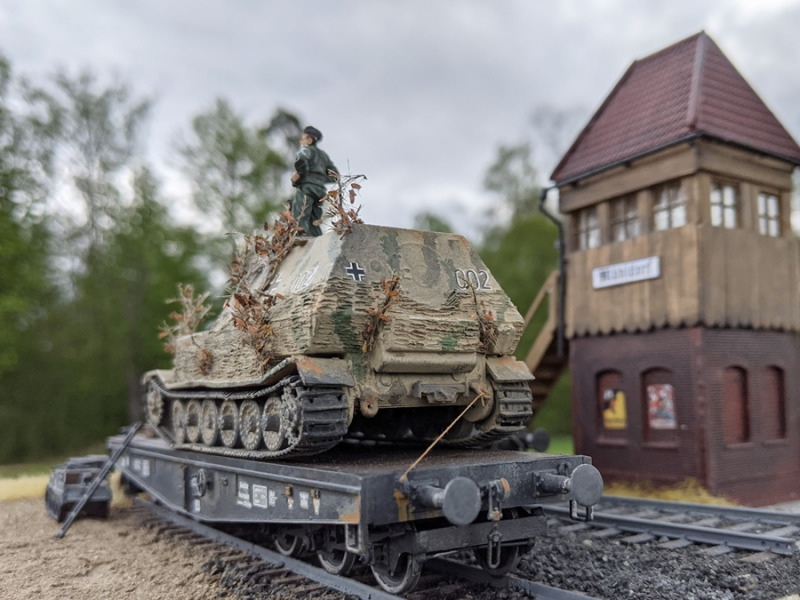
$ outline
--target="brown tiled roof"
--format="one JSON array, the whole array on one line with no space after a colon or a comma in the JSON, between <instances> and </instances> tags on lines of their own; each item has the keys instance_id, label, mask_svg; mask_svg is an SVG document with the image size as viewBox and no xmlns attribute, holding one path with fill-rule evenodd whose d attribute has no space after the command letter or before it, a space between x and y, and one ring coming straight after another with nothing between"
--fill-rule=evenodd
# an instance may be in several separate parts
<instances>
[{"instance_id":1,"label":"brown tiled roof","mask_svg":"<svg viewBox=\"0 0 800 600\"><path fill-rule=\"evenodd\" d=\"M709 36L700 32L661 51L634 62L629 68L580 134L552 173L551 179L560 184L693 137L705 136L753 149L800 165L800 147Z\"/></svg>"}]
</instances>

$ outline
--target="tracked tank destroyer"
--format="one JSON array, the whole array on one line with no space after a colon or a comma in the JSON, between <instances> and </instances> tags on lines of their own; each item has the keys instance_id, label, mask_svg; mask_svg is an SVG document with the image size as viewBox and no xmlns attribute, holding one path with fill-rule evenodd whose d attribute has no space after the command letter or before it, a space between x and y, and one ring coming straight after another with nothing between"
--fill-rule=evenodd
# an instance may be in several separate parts
<instances>
[{"instance_id":1,"label":"tracked tank destroyer","mask_svg":"<svg viewBox=\"0 0 800 600\"><path fill-rule=\"evenodd\" d=\"M148 421L174 445L201 451L251 458L280 458L322 453L345 439L399 444L429 442L438 438L443 446L480 447L525 429L532 415L529 369L512 356L523 330L523 319L473 248L459 235L358 224L343 236L333 232L293 244L279 262L267 254L250 256L239 288L210 328L178 339L173 369L152 371L144 375L144 403Z\"/></svg>"}]
</instances>

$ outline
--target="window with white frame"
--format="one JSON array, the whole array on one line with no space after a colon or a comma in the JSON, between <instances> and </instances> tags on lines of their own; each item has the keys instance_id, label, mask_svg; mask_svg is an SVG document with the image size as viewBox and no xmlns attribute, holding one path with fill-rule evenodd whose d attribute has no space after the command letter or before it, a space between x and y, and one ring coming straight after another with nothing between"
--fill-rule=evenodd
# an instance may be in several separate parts
<instances>
[{"instance_id":1,"label":"window with white frame","mask_svg":"<svg viewBox=\"0 0 800 600\"><path fill-rule=\"evenodd\" d=\"M655 231L661 231L684 226L687 221L686 200L685 195L679 182L673 182L656 187L654 191L655 196L653 210L653 226Z\"/></svg>"},{"instance_id":2,"label":"window with white frame","mask_svg":"<svg viewBox=\"0 0 800 600\"><path fill-rule=\"evenodd\" d=\"M780 204L778 195L762 192L758 196L758 218L759 234L771 237L779 237L781 234L780 219Z\"/></svg>"},{"instance_id":3,"label":"window with white frame","mask_svg":"<svg viewBox=\"0 0 800 600\"><path fill-rule=\"evenodd\" d=\"M611 214L612 240L616 242L633 238L639 236L641 232L639 215L635 196L628 196L612 200L611 205Z\"/></svg>"},{"instance_id":4,"label":"window with white frame","mask_svg":"<svg viewBox=\"0 0 800 600\"><path fill-rule=\"evenodd\" d=\"M591 206L580 210L577 214L576 239L576 246L578 250L600 247L601 235L596 206Z\"/></svg>"},{"instance_id":5,"label":"window with white frame","mask_svg":"<svg viewBox=\"0 0 800 600\"><path fill-rule=\"evenodd\" d=\"M738 187L734 184L715 181L716 182L712 182L710 199L711 211L711 226L720 227L731 229L739 228L739 198Z\"/></svg>"}]
</instances>

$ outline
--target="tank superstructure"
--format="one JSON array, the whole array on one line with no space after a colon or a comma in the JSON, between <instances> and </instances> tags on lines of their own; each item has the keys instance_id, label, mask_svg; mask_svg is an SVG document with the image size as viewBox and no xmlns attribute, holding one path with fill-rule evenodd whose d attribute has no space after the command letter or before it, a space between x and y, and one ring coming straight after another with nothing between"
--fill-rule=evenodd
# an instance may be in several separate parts
<instances>
[{"instance_id":1,"label":"tank superstructure","mask_svg":"<svg viewBox=\"0 0 800 600\"><path fill-rule=\"evenodd\" d=\"M252 258L244 279L252 298L268 301L267 318L259 328L242 319L242 303L232 299L209 330L179 338L172 370L146 373L145 402L149 421L175 443L206 451L253 457L279 457L323 452L346 437L407 442L431 441L452 425L441 443L452 445L483 445L524 429L531 417L530 370L512 356L523 330L523 319L474 250L462 236L358 224L342 237L333 232L296 244L275 269L267 258Z\"/></svg>"}]
</instances>

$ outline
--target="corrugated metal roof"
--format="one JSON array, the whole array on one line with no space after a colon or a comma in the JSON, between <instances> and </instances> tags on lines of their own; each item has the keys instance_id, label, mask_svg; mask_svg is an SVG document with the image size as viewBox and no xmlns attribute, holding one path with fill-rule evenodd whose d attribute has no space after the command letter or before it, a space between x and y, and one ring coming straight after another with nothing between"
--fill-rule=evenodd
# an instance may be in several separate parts
<instances>
[{"instance_id":1,"label":"corrugated metal roof","mask_svg":"<svg viewBox=\"0 0 800 600\"><path fill-rule=\"evenodd\" d=\"M750 148L800 165L800 147L715 43L706 33L700 32L661 51L634 62L629 68L580 134L552 173L551 179L559 184L696 136L707 136Z\"/></svg>"}]
</instances>

